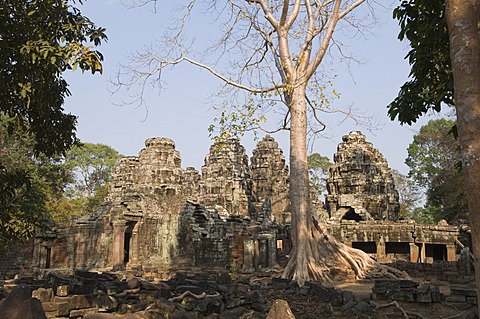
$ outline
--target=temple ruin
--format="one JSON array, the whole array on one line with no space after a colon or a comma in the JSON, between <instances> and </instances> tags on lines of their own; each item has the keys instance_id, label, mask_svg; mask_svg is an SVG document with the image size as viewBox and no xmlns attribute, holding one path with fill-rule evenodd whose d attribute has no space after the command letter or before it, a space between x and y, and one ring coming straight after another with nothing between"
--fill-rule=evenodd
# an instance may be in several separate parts
<instances>
[{"instance_id":1,"label":"temple ruin","mask_svg":"<svg viewBox=\"0 0 480 319\"><path fill-rule=\"evenodd\" d=\"M337 151L334 155L334 164L330 169L327 186L326 206L331 220L338 222L342 220L381 220L398 221L400 208L398 191L396 191L391 171L386 160L380 152L370 143L366 141L366 137L360 132L355 131L343 137L343 142L338 145Z\"/></svg>"},{"instance_id":2,"label":"temple ruin","mask_svg":"<svg viewBox=\"0 0 480 319\"><path fill-rule=\"evenodd\" d=\"M106 269L161 273L184 269L226 269L230 271L248 273L272 268L281 262L279 257L288 254L290 248L289 173L285 157L273 137L266 135L257 145L250 159L237 138L211 146L200 172L193 167L181 168L181 156L169 138L151 138L146 140L145 147L138 155L123 158L115 169L109 186L107 199L100 209L73 220L68 228L57 228L36 237L33 249L33 268ZM421 225L414 222L399 220L399 200L390 169L382 154L369 143L361 132L350 132L339 145L327 181L327 193L325 206L317 203L315 208L333 236L346 244L363 250L380 262L403 260L414 262L431 262L435 260L455 261L458 229L447 224Z\"/></svg>"}]
</instances>

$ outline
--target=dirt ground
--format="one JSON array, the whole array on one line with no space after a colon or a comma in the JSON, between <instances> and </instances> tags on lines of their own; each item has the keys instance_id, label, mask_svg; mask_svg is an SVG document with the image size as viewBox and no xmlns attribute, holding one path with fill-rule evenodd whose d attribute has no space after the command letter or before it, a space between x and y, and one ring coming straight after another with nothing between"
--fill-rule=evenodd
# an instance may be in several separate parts
<instances>
[{"instance_id":1,"label":"dirt ground","mask_svg":"<svg viewBox=\"0 0 480 319\"><path fill-rule=\"evenodd\" d=\"M446 319L472 319L479 318L478 313L477 306L464 303L428 303L406 302L387 300L371 300L372 288L375 282L372 280L343 280L338 282L334 282L325 286L330 286L343 291L351 291L354 295L355 301L360 302L365 301L364 306L368 308L369 303L371 308L360 314L354 314L345 312L345 305L336 307L327 302L319 301L314 294L301 295L290 290L283 290L265 289L262 294L269 305L277 299L282 299L287 301L292 311L297 319L305 319L346 318L350 319L359 318L368 318L377 319L381 318L390 319L398 318L411 319L435 319L439 318ZM452 282L439 279L435 274L424 274L410 278L421 286L426 285L435 286L439 288L441 294L450 295L450 287L458 288L475 289L474 277L457 278ZM271 281L271 277L266 277L260 280L267 284ZM280 276L280 273L276 274L270 274L274 277Z\"/></svg>"},{"instance_id":2,"label":"dirt ground","mask_svg":"<svg viewBox=\"0 0 480 319\"><path fill-rule=\"evenodd\" d=\"M271 291L263 296L270 302L276 299L282 299L287 300L292 311L297 319L324 318L385 318L389 319L398 318L441 318L445 319L462 318L467 318L471 319L478 318L476 306L466 304L399 302L393 302L390 300L370 300L370 295L372 291L373 281L369 280L359 280L361 281L331 283L335 288L344 291L352 291L357 301L366 301L375 306L361 314L346 314L341 307L333 307L328 303L320 303L312 298L289 293L286 291ZM450 287L455 286L455 287L474 288L474 282L465 282L461 284L454 284L433 278L412 278L417 282L439 287L441 294L450 294Z\"/></svg>"}]
</instances>

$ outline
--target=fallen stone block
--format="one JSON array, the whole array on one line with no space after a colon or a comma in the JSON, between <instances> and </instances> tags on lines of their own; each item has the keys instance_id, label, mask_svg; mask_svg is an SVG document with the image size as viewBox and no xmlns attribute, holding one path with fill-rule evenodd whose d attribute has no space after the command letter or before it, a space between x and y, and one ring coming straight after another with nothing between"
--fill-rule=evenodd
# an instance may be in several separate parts
<instances>
[{"instance_id":1,"label":"fallen stone block","mask_svg":"<svg viewBox=\"0 0 480 319\"><path fill-rule=\"evenodd\" d=\"M3 300L0 303L0 318L17 319L47 319L46 315L39 300L31 297L32 293L32 289L21 287L17 287Z\"/></svg>"},{"instance_id":2,"label":"fallen stone block","mask_svg":"<svg viewBox=\"0 0 480 319\"><path fill-rule=\"evenodd\" d=\"M159 298L155 300L155 305L162 313L167 314L171 314L174 312L175 308L175 303L168 300L162 297Z\"/></svg>"},{"instance_id":3,"label":"fallen stone block","mask_svg":"<svg viewBox=\"0 0 480 319\"><path fill-rule=\"evenodd\" d=\"M276 299L272 304L272 306L270 310L267 315L267 319L295 319L295 317L289 306L287 301L280 299Z\"/></svg>"},{"instance_id":4,"label":"fallen stone block","mask_svg":"<svg viewBox=\"0 0 480 319\"><path fill-rule=\"evenodd\" d=\"M472 297L477 297L476 290L457 287L452 287L450 288L451 294L467 296Z\"/></svg>"},{"instance_id":5,"label":"fallen stone block","mask_svg":"<svg viewBox=\"0 0 480 319\"><path fill-rule=\"evenodd\" d=\"M53 295L54 297L53 290L50 288L38 288L32 292L32 297L37 299L41 302L49 302L53 300Z\"/></svg>"},{"instance_id":6,"label":"fallen stone block","mask_svg":"<svg viewBox=\"0 0 480 319\"><path fill-rule=\"evenodd\" d=\"M412 289L401 289L403 290L390 291L387 295L388 299L402 301L407 301L412 302L416 301L416 290Z\"/></svg>"},{"instance_id":7,"label":"fallen stone block","mask_svg":"<svg viewBox=\"0 0 480 319\"><path fill-rule=\"evenodd\" d=\"M84 317L83 319L117 319L120 318L116 316L111 314L105 313L94 313L96 314L91 314Z\"/></svg>"},{"instance_id":8,"label":"fallen stone block","mask_svg":"<svg viewBox=\"0 0 480 319\"><path fill-rule=\"evenodd\" d=\"M69 288L68 292L69 294L78 295L88 295L95 294L97 293L96 288L94 285L85 285L73 284L75 285L70 285Z\"/></svg>"},{"instance_id":9,"label":"fallen stone block","mask_svg":"<svg viewBox=\"0 0 480 319\"><path fill-rule=\"evenodd\" d=\"M69 290L69 286L67 285L60 285L56 287L55 294L57 296L64 297L68 296Z\"/></svg>"},{"instance_id":10,"label":"fallen stone block","mask_svg":"<svg viewBox=\"0 0 480 319\"><path fill-rule=\"evenodd\" d=\"M466 303L466 296L461 295L457 295L451 294L453 295L446 295L444 298L444 299L446 302L457 303Z\"/></svg>"}]
</instances>

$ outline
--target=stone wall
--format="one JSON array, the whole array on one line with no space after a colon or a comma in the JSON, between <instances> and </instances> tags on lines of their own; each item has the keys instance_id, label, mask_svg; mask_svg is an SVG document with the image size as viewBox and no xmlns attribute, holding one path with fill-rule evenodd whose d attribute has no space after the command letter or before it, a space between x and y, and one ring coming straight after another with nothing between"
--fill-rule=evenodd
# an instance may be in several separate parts
<instances>
[{"instance_id":1,"label":"stone wall","mask_svg":"<svg viewBox=\"0 0 480 319\"><path fill-rule=\"evenodd\" d=\"M13 278L16 274L20 274L31 273L32 268L34 267L32 259L33 254L34 250L34 241L32 238L31 240L22 242L18 242L0 255L0 279L5 278Z\"/></svg>"},{"instance_id":2,"label":"stone wall","mask_svg":"<svg viewBox=\"0 0 480 319\"><path fill-rule=\"evenodd\" d=\"M349 220L344 220L340 223L328 223L327 227L330 233L337 239L350 246L363 250L379 262L383 263L387 263L399 260L422 263L443 260L452 262L456 260L456 242L459 232L457 227L443 224L437 225L428 225L418 224L413 221L402 221L398 222L370 220L357 222Z\"/></svg>"},{"instance_id":3,"label":"stone wall","mask_svg":"<svg viewBox=\"0 0 480 319\"><path fill-rule=\"evenodd\" d=\"M191 261L189 265L203 269L227 269L234 272L250 273L261 268L270 269L276 265L276 229L274 224L266 225L261 225L239 215L232 215L223 217L214 211L209 211L201 205L189 203L183 215L179 237L181 255L185 261Z\"/></svg>"}]
</instances>

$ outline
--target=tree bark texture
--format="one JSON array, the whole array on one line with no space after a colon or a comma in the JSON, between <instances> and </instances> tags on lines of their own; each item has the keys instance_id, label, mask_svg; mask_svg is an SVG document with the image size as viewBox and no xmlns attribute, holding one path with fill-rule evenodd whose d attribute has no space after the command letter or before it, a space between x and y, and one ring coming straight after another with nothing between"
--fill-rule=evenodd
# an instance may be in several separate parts
<instances>
[{"instance_id":1,"label":"tree bark texture","mask_svg":"<svg viewBox=\"0 0 480 319\"><path fill-rule=\"evenodd\" d=\"M283 273L283 277L294 280L301 286L307 281L330 281L332 277L339 275L343 276L347 274L353 275L357 278L372 277L406 278L406 274L391 268L378 264L363 251L349 247L339 242L327 232L326 227L313 219L312 208L310 198L306 140L307 130L307 107L305 95L306 86L297 86L288 96L291 115L290 138L290 195L292 219L292 235L293 247L290 253L290 259Z\"/></svg>"},{"instance_id":2,"label":"tree bark texture","mask_svg":"<svg viewBox=\"0 0 480 319\"><path fill-rule=\"evenodd\" d=\"M478 28L480 4L480 0L447 0L446 7L446 15L449 32L450 50L454 81L454 97L457 116L458 137L461 148L462 163L470 220L472 228L472 237L475 260L476 286L480 288L480 42Z\"/></svg>"}]
</instances>

